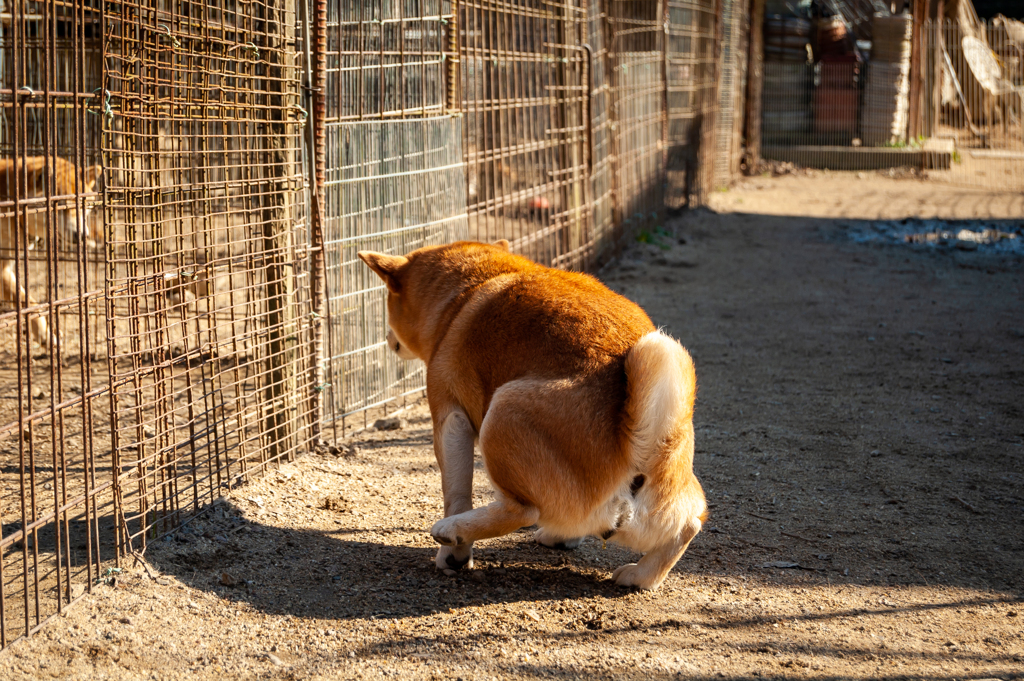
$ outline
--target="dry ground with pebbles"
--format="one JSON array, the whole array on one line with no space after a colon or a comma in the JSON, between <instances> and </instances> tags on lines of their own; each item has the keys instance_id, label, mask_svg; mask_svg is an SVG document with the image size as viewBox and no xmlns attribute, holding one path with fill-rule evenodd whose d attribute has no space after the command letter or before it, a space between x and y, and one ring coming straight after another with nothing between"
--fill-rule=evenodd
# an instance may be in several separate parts
<instances>
[{"instance_id":1,"label":"dry ground with pebbles","mask_svg":"<svg viewBox=\"0 0 1024 681\"><path fill-rule=\"evenodd\" d=\"M428 529L441 513L439 474L432 458L429 416L421 403L404 412L404 429L356 434L337 453L305 457L236 492L177 534L148 547L148 566L131 564L39 634L0 655L0 678L221 679L616 679L747 678L848 679L1024 678L1024 406L1024 268L1020 259L977 251L853 243L847 233L859 218L896 218L928 210L933 215L1008 218L1005 228L1021 228L1022 197L867 176L831 175L750 180L715 197L715 211L694 211L674 220L658 246L638 245L600 276L638 303L691 349L699 373L697 470L711 503L711 519L659 592L637 594L609 582L611 569L631 558L627 551L592 540L570 553L537 547L527 530L479 545L476 568L449 575L434 570ZM478 502L490 496L481 470Z\"/></svg>"}]
</instances>

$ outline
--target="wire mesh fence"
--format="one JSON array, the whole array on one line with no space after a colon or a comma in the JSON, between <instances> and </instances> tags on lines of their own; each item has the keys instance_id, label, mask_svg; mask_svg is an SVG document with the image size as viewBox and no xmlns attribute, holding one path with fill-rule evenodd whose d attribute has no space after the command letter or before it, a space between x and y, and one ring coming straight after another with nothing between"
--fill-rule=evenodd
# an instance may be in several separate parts
<instances>
[{"instance_id":1,"label":"wire mesh fence","mask_svg":"<svg viewBox=\"0 0 1024 681\"><path fill-rule=\"evenodd\" d=\"M326 240L329 347L329 412L324 416L338 428L337 421L424 388L426 374L422 364L402 361L386 347L386 290L382 283L355 255L360 249L404 254L423 246L448 243L468 237L460 126L454 117L430 117L417 119L329 124L327 136L328 159Z\"/></svg>"},{"instance_id":2,"label":"wire mesh fence","mask_svg":"<svg viewBox=\"0 0 1024 681\"><path fill-rule=\"evenodd\" d=\"M583 46L587 40L586 7L575 2L553 3L542 0L503 2L468 0L460 4L461 90L470 236L483 242L508 237L514 250L542 263L580 267L588 256L586 232L589 219L589 150L586 120L588 112L589 51Z\"/></svg>"},{"instance_id":3,"label":"wire mesh fence","mask_svg":"<svg viewBox=\"0 0 1024 681\"><path fill-rule=\"evenodd\" d=\"M425 368L397 360L386 349L386 291L355 255L363 248L396 253L459 239L509 239L516 251L550 266L593 270L641 228L656 224L668 193L693 206L710 188L717 97L718 5L712 0L359 0L343 3L297 0L143 0L131 3L52 0L7 0L0 13L0 280L0 648L32 632L78 597L124 557L173 531L237 484L317 445L322 434L341 437L372 409L424 389ZM681 185L665 169L683 158Z\"/></svg>"},{"instance_id":4,"label":"wire mesh fence","mask_svg":"<svg viewBox=\"0 0 1024 681\"><path fill-rule=\"evenodd\" d=\"M278 3L171 3L156 1L129 5L50 2L12 2L4 21L0 140L4 154L3 191L4 312L0 316L3 336L0 525L0 646L31 633L85 591L122 553L140 549L273 461L304 450L313 416L308 404L308 237L299 141L303 112L299 110L294 9Z\"/></svg>"},{"instance_id":5,"label":"wire mesh fence","mask_svg":"<svg viewBox=\"0 0 1024 681\"><path fill-rule=\"evenodd\" d=\"M615 137L615 178L618 216L625 229L642 226L656 219L663 202L665 152L668 133L668 108L666 82L665 9L662 3L638 3L625 0L609 0L606 11L610 49L610 67L608 71L611 79L613 118L616 122Z\"/></svg>"},{"instance_id":6,"label":"wire mesh fence","mask_svg":"<svg viewBox=\"0 0 1024 681\"><path fill-rule=\"evenodd\" d=\"M668 16L668 42L665 50L668 128L667 191L665 204L674 208L704 204L714 183L715 122L718 109L717 92L719 32L721 23L718 19L720 6L717 1L691 0L667 0Z\"/></svg>"},{"instance_id":7,"label":"wire mesh fence","mask_svg":"<svg viewBox=\"0 0 1024 681\"><path fill-rule=\"evenodd\" d=\"M165 5L156 0L151 7L125 6L121 15L107 15L105 80L113 112L103 139L105 168L107 347L112 384L113 465L119 496L119 543L142 549L149 538L169 529L273 461L293 456L307 446L312 416L307 364L311 362L307 224L301 153L301 127L306 115L299 105L299 70L294 47L295 7L284 2Z\"/></svg>"},{"instance_id":8,"label":"wire mesh fence","mask_svg":"<svg viewBox=\"0 0 1024 681\"><path fill-rule=\"evenodd\" d=\"M874 40L868 59L854 54L826 57L812 63L806 59L765 61L762 118L763 155L770 159L836 170L854 170L902 167L925 171L931 179L962 185L1011 190L1024 190L1024 48L1007 22L959 21L921 21L917 40L910 16L875 17L872 28Z\"/></svg>"},{"instance_id":9,"label":"wire mesh fence","mask_svg":"<svg viewBox=\"0 0 1024 681\"><path fill-rule=\"evenodd\" d=\"M93 209L97 200L98 122L90 113L103 99L92 91L100 85L99 21L88 8L26 2L5 4L0 11L0 151L0 272L3 308L0 312L0 647L33 631L75 599L95 578L109 544L113 501L110 463L101 459L111 449L108 414L110 386L102 348L94 341L102 328L102 260L96 245L101 223Z\"/></svg>"},{"instance_id":10,"label":"wire mesh fence","mask_svg":"<svg viewBox=\"0 0 1024 681\"><path fill-rule=\"evenodd\" d=\"M457 57L455 4L449 0L361 0L328 7L326 15L324 150L324 250L326 258L327 327L325 372L322 393L327 396L323 417L335 437L354 425L365 425L366 409L382 406L424 388L424 368L401 361L386 349L386 289L355 255L361 249L403 254L422 246L468 238L461 119L452 115ZM361 411L364 421L350 418Z\"/></svg>"},{"instance_id":11,"label":"wire mesh fence","mask_svg":"<svg viewBox=\"0 0 1024 681\"><path fill-rule=\"evenodd\" d=\"M923 33L923 60L926 77L923 85L922 136L936 141L928 150L927 164L931 176L960 184L1024 191L1024 23L1007 18L996 22L947 22L927 24Z\"/></svg>"},{"instance_id":12,"label":"wire mesh fence","mask_svg":"<svg viewBox=\"0 0 1024 681\"><path fill-rule=\"evenodd\" d=\"M749 20L746 13L747 5L740 0L721 0L721 16L720 77L718 83L718 113L716 123L716 145L714 157L714 180L715 188L727 186L740 170L740 152L742 148L742 121L745 101L747 38Z\"/></svg>"}]
</instances>

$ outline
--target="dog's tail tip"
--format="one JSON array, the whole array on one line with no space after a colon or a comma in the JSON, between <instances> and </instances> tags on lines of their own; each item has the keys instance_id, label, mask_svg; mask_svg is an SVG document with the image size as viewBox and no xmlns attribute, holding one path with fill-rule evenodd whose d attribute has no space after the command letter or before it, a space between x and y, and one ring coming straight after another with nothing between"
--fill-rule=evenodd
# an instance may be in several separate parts
<instances>
[{"instance_id":1,"label":"dog's tail tip","mask_svg":"<svg viewBox=\"0 0 1024 681\"><path fill-rule=\"evenodd\" d=\"M659 330L645 334L627 354L626 369L628 391L627 406L628 431L634 458L640 463L656 454L661 444L669 438L682 423L692 419L696 388L696 378L692 359L686 349L676 340Z\"/></svg>"}]
</instances>

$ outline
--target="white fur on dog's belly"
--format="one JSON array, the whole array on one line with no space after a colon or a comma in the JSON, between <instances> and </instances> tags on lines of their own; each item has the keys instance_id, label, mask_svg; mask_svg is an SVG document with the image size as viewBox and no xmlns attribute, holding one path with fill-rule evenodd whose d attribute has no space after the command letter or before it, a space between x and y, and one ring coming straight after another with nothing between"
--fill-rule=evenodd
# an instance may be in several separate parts
<instances>
[{"instance_id":1,"label":"white fur on dog's belly","mask_svg":"<svg viewBox=\"0 0 1024 681\"><path fill-rule=\"evenodd\" d=\"M567 524L556 518L542 518L538 525L547 535L562 537L569 539L590 536L600 537L610 530L614 529L622 511L623 523L620 529L625 527L635 514L635 501L632 497L627 486L598 507L586 520L578 524ZM609 541L614 541L614 535Z\"/></svg>"}]
</instances>

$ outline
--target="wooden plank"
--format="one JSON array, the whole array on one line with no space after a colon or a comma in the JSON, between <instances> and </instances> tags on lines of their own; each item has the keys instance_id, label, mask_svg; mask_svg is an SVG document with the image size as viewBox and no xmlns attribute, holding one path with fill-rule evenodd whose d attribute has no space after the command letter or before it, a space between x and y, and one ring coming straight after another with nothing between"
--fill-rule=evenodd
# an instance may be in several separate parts
<instances>
[{"instance_id":1,"label":"wooden plank","mask_svg":"<svg viewBox=\"0 0 1024 681\"><path fill-rule=\"evenodd\" d=\"M871 170L898 167L910 167L934 169L949 169L953 151L937 149L933 150L902 148L798 145L794 146L778 146L766 145L762 150L764 158L791 163L802 167L815 168L826 168L830 170L843 171Z\"/></svg>"},{"instance_id":2,"label":"wooden plank","mask_svg":"<svg viewBox=\"0 0 1024 681\"><path fill-rule=\"evenodd\" d=\"M747 98L746 105L746 161L748 169L755 168L760 158L761 136L761 113L763 82L763 57L764 51L763 30L765 11L765 0L751 0Z\"/></svg>"},{"instance_id":3,"label":"wooden plank","mask_svg":"<svg viewBox=\"0 0 1024 681\"><path fill-rule=\"evenodd\" d=\"M740 171L743 155L742 139L745 122L745 117L739 113L746 111L747 72L749 64L749 58L742 58L741 55L748 55L750 27L749 12L745 11L737 11L738 18L735 22L734 30L738 31L739 35L735 43L737 51L732 55L735 63L733 78L734 95L733 112L734 110L732 137L730 148L731 155L730 162L730 173L734 178Z\"/></svg>"}]
</instances>

